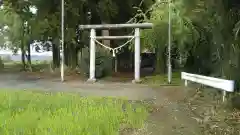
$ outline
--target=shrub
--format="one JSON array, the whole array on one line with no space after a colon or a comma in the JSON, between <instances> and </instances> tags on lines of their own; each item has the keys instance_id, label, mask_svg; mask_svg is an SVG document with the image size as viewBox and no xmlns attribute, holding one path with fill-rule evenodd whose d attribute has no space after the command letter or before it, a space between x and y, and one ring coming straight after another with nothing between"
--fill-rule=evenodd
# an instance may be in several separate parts
<instances>
[{"instance_id":1,"label":"shrub","mask_svg":"<svg viewBox=\"0 0 240 135\"><path fill-rule=\"evenodd\" d=\"M112 68L112 58L111 54L102 48L98 47L96 53L96 70L95 74L96 78L100 78L105 76L111 74ZM89 75L90 61L90 55L89 48L84 48L82 51L82 56L80 64L80 68L81 72L85 74L85 75Z\"/></svg>"},{"instance_id":2,"label":"shrub","mask_svg":"<svg viewBox=\"0 0 240 135\"><path fill-rule=\"evenodd\" d=\"M4 63L2 59L2 57L0 57L0 69L1 71L4 67Z\"/></svg>"}]
</instances>

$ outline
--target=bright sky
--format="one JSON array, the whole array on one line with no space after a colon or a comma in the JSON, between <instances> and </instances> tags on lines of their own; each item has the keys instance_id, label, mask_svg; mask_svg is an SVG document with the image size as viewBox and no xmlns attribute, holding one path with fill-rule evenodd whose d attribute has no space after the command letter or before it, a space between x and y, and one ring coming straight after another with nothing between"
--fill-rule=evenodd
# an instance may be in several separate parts
<instances>
[{"instance_id":1,"label":"bright sky","mask_svg":"<svg viewBox=\"0 0 240 135\"><path fill-rule=\"evenodd\" d=\"M34 14L38 13L37 12L37 8L35 6L31 6L30 9L30 11ZM0 9L3 9L5 7L2 5L1 4ZM0 1L1 1L2 0L0 0Z\"/></svg>"},{"instance_id":2,"label":"bright sky","mask_svg":"<svg viewBox=\"0 0 240 135\"><path fill-rule=\"evenodd\" d=\"M31 6L30 9L30 11L34 14L38 13L37 12L37 8L35 6Z\"/></svg>"}]
</instances>

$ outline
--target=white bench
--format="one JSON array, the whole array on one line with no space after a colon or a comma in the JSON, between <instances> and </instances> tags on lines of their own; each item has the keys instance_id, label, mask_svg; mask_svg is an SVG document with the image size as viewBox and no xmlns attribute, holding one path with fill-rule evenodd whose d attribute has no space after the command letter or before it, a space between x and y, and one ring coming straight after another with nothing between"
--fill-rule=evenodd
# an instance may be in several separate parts
<instances>
[{"instance_id":1,"label":"white bench","mask_svg":"<svg viewBox=\"0 0 240 135\"><path fill-rule=\"evenodd\" d=\"M185 80L185 86L189 85L188 84L188 80L189 81L201 84L215 88L222 90L223 90L223 101L225 101L226 92L234 92L234 81L232 80L227 80L211 77L200 75L187 73L185 72L181 72L181 79Z\"/></svg>"}]
</instances>

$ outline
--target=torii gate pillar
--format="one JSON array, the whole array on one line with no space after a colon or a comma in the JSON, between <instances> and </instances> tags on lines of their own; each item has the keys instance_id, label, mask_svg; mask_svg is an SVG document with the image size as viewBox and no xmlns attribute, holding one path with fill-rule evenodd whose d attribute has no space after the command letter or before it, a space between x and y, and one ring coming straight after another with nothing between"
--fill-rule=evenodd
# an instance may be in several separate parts
<instances>
[{"instance_id":1,"label":"torii gate pillar","mask_svg":"<svg viewBox=\"0 0 240 135\"><path fill-rule=\"evenodd\" d=\"M95 70L96 72L95 67L95 59L96 55L95 57L96 49L96 44L94 40L96 36L96 31L95 29L91 29L90 34L90 62L89 73L89 77L88 81L90 82L94 82L96 81L95 74Z\"/></svg>"},{"instance_id":2,"label":"torii gate pillar","mask_svg":"<svg viewBox=\"0 0 240 135\"><path fill-rule=\"evenodd\" d=\"M134 69L135 67L134 74L134 80L131 82L136 83L137 83L141 82L140 77L141 60L140 52L141 48L140 50L140 28L135 28L135 36L134 34L135 38L135 43L134 48L135 46L134 51L135 55L134 56Z\"/></svg>"}]
</instances>

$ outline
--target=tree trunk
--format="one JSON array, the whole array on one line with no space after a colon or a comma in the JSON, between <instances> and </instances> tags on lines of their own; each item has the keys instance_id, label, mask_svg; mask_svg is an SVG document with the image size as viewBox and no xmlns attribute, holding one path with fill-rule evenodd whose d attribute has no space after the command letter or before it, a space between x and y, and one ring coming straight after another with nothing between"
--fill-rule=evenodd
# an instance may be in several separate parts
<instances>
[{"instance_id":1,"label":"tree trunk","mask_svg":"<svg viewBox=\"0 0 240 135\"><path fill-rule=\"evenodd\" d=\"M159 74L160 73L165 73L166 69L166 59L165 61L166 57L164 54L165 50L165 49L158 47L157 47L155 52L156 54L156 60L155 64L156 62L155 69L155 73Z\"/></svg>"},{"instance_id":2,"label":"tree trunk","mask_svg":"<svg viewBox=\"0 0 240 135\"><path fill-rule=\"evenodd\" d=\"M71 68L74 69L77 67L77 62L78 58L77 60L77 54L78 50L75 44L72 44L71 49L71 55L72 59L71 60Z\"/></svg>"},{"instance_id":3,"label":"tree trunk","mask_svg":"<svg viewBox=\"0 0 240 135\"><path fill-rule=\"evenodd\" d=\"M21 56L23 68L24 72L26 70L26 66L25 55L26 54L24 45L25 41L24 43L24 35L25 37L24 33L25 35L24 25L22 22L22 31L21 35L22 33L21 38L21 42L20 40L21 44L21 48L20 46L21 50Z\"/></svg>"},{"instance_id":4,"label":"tree trunk","mask_svg":"<svg viewBox=\"0 0 240 135\"><path fill-rule=\"evenodd\" d=\"M82 52L83 54L83 49L81 48L80 47L77 51L78 58L77 59L77 63L79 67L82 63L83 59L82 57L83 55Z\"/></svg>"},{"instance_id":5,"label":"tree trunk","mask_svg":"<svg viewBox=\"0 0 240 135\"><path fill-rule=\"evenodd\" d=\"M102 30L102 36L109 36L109 30ZM110 45L110 40L103 40L103 44L110 47L111 43ZM103 21L102 24L106 24L107 23Z\"/></svg>"},{"instance_id":6,"label":"tree trunk","mask_svg":"<svg viewBox=\"0 0 240 135\"><path fill-rule=\"evenodd\" d=\"M31 59L31 47L29 42L27 50L28 53L27 56L28 66L30 71L32 72Z\"/></svg>"},{"instance_id":7,"label":"tree trunk","mask_svg":"<svg viewBox=\"0 0 240 135\"><path fill-rule=\"evenodd\" d=\"M60 66L60 50L58 46L54 43L52 43L52 50L53 56L52 54L53 64L53 68L56 69L54 68L59 68Z\"/></svg>"},{"instance_id":8,"label":"tree trunk","mask_svg":"<svg viewBox=\"0 0 240 135\"><path fill-rule=\"evenodd\" d=\"M111 62L112 66L113 67L115 68L111 70L114 70L115 72L118 70L115 70L119 68L118 67L117 68L118 64L114 64L118 62L117 57L116 55L115 59L114 57ZM111 45L111 41L109 40L102 40L102 43L107 46L110 47L114 47L112 46ZM109 30L102 30L101 33L102 36L109 36L110 35L109 32L110 34ZM102 21L102 24L107 24L107 21ZM110 52L106 51L106 55ZM105 47L104 49L106 49Z\"/></svg>"},{"instance_id":9,"label":"tree trunk","mask_svg":"<svg viewBox=\"0 0 240 135\"><path fill-rule=\"evenodd\" d=\"M185 66L184 65L185 71L189 72L194 73L196 72L194 67L195 63L195 60L193 55L192 50L190 50L187 58Z\"/></svg>"},{"instance_id":10,"label":"tree trunk","mask_svg":"<svg viewBox=\"0 0 240 135\"><path fill-rule=\"evenodd\" d=\"M77 65L76 60L77 59L76 48L74 44L70 44L69 49L69 55L68 53L69 57L69 64L70 68L75 69Z\"/></svg>"},{"instance_id":11,"label":"tree trunk","mask_svg":"<svg viewBox=\"0 0 240 135\"><path fill-rule=\"evenodd\" d=\"M25 52L24 48L23 39L21 42L21 57L23 68L23 70L26 70L26 66L25 57Z\"/></svg>"},{"instance_id":12,"label":"tree trunk","mask_svg":"<svg viewBox=\"0 0 240 135\"><path fill-rule=\"evenodd\" d=\"M69 58L68 53L69 55L68 51L68 47L66 46L68 46L65 42L64 46L64 50L63 54L64 58L64 64L67 66L69 66Z\"/></svg>"},{"instance_id":13,"label":"tree trunk","mask_svg":"<svg viewBox=\"0 0 240 135\"><path fill-rule=\"evenodd\" d=\"M64 46L64 51L65 65L66 65L71 68L74 69L77 67L77 59L78 61L77 56L78 58L77 54L78 50L74 44L68 44Z\"/></svg>"}]
</instances>

